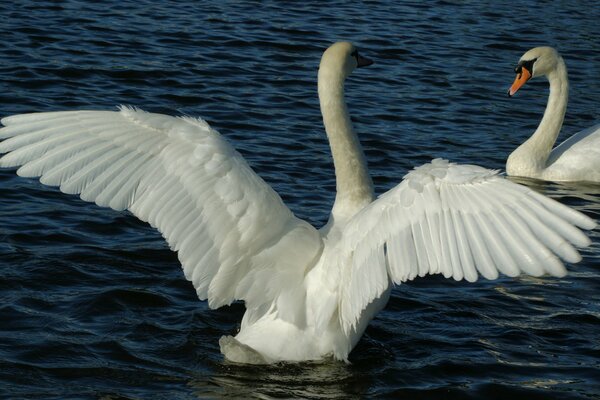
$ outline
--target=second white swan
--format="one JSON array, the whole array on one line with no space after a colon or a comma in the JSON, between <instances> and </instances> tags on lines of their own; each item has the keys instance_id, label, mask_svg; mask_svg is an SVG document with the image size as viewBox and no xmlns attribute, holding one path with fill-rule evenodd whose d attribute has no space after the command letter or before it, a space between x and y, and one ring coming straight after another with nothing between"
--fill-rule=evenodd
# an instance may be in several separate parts
<instances>
[{"instance_id":1,"label":"second white swan","mask_svg":"<svg viewBox=\"0 0 600 400\"><path fill-rule=\"evenodd\" d=\"M221 351L228 360L247 363L313 360L330 357L345 361L371 319L386 304L392 286L428 274L439 274L459 280L476 281L479 275L492 280L502 273L513 277L523 272L536 276L546 273L561 277L567 272L559 258L574 263L582 258L573 246L587 246L591 241L574 225L590 230L596 223L586 216L479 166L456 165L439 159L409 172L398 186L376 199L364 156L344 102L344 80L355 68L371 64L348 42L333 44L323 55L318 74L318 91L325 129L330 143L335 168L337 193L328 224L319 230L294 216L279 197L217 132L200 119L171 117L123 107L118 111L76 111L17 115L2 119L0 152L7 153L0 160L0 167L18 167L19 176L40 177L41 182L116 210L127 210L160 230L181 261L186 279L191 280L199 297L215 308L242 299L247 307L238 335L220 338Z\"/></svg>"},{"instance_id":2,"label":"second white swan","mask_svg":"<svg viewBox=\"0 0 600 400\"><path fill-rule=\"evenodd\" d=\"M515 70L517 74L514 82L508 91L509 96L513 96L528 80L537 76L546 76L550 85L550 92L547 106L542 119L537 129L531 137L514 151L509 157L506 164L506 170L509 175L527 177L543 180L560 182L571 181L577 181L600 182L600 123L575 134L553 149L552 148L561 130L567 106L569 86L566 66L563 59L556 50L550 47L536 47L526 52L521 58Z\"/></svg>"}]
</instances>

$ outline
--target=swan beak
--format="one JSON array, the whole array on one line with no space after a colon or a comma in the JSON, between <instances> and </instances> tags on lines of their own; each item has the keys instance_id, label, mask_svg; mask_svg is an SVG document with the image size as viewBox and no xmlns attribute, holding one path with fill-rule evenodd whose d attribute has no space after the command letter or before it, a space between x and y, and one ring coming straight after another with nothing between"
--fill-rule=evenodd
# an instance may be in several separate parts
<instances>
[{"instance_id":1,"label":"swan beak","mask_svg":"<svg viewBox=\"0 0 600 400\"><path fill-rule=\"evenodd\" d=\"M521 67L521 71L517 75L512 85L508 91L508 96L511 97L531 78L531 74L527 68L523 67Z\"/></svg>"},{"instance_id":2,"label":"swan beak","mask_svg":"<svg viewBox=\"0 0 600 400\"><path fill-rule=\"evenodd\" d=\"M357 61L357 66L358 68L363 67L365 67L373 64L374 62L370 59L363 57L358 54L356 55Z\"/></svg>"}]
</instances>

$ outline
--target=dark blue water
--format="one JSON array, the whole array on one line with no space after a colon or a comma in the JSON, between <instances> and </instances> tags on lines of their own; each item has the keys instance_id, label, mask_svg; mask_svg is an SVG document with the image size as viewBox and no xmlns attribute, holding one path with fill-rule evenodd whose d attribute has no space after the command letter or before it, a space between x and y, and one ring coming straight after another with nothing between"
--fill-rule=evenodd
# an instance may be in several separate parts
<instances>
[{"instance_id":1,"label":"dark blue water","mask_svg":"<svg viewBox=\"0 0 600 400\"><path fill-rule=\"evenodd\" d=\"M562 138L600 121L600 8L595 1L267 2L37 1L22 0L0 2L0 115L52 110L112 109L119 104L136 105L148 111L204 117L239 149L265 180L272 184L296 214L319 226L325 222L334 197L333 170L316 98L316 74L322 50L338 39L352 40L376 65L354 73L346 86L349 106L369 160L378 193L395 185L409 169L437 156L502 169L507 155L535 129L546 103L547 83L532 81L511 100L505 96L521 53L536 45L555 45L567 61L571 82L570 100ZM198 300L176 259L157 232L128 214L102 209L27 179L17 178L12 170L0 170L0 398L71 399L314 398L504 399L587 399L600 398L600 231L591 233L595 245L583 251L584 260L565 278L507 278L470 284L431 277L396 287L387 308L373 322L351 356L352 363L281 365L263 367L241 366L224 362L217 346L220 335L235 333L244 309L240 303L214 311ZM525 183L596 218L600 217L600 187L594 186Z\"/></svg>"}]
</instances>

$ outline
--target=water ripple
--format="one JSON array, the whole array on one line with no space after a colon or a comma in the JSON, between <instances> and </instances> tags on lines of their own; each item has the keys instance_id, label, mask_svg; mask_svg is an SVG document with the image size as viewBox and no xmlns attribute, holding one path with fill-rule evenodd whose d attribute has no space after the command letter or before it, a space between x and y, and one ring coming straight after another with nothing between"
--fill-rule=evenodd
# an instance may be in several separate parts
<instances>
[{"instance_id":1,"label":"water ripple","mask_svg":"<svg viewBox=\"0 0 600 400\"><path fill-rule=\"evenodd\" d=\"M505 96L517 60L527 48L544 43L558 47L568 64L572 91L561 139L600 120L600 43L597 39L598 8L594 1L543 3L525 0L517 5L507 1L360 2L154 2L126 0L101 2L24 0L0 3L2 40L0 114L77 109L114 109L117 104L135 105L154 112L202 116L231 141L298 216L318 226L326 222L335 187L332 162L323 132L316 91L316 74L321 53L333 40L353 40L375 64L354 74L345 88L354 123L364 145L378 194L394 186L408 170L437 156L502 170L507 155L536 128L545 106L548 84L536 81L512 100ZM566 278L507 278L470 285L434 277L397 286L385 311L376 318L351 356L351 364L330 362L260 367L234 365L223 361L218 348L219 336L236 332L244 309L240 303L213 312L197 298L173 254L157 232L128 214L100 209L3 169L0 173L0 320L0 396L14 398L330 398L485 398L572 399L597 397L600 321L599 232L592 232L593 246L583 251L584 260ZM514 179L599 219L600 189L593 185L565 185Z\"/></svg>"}]
</instances>

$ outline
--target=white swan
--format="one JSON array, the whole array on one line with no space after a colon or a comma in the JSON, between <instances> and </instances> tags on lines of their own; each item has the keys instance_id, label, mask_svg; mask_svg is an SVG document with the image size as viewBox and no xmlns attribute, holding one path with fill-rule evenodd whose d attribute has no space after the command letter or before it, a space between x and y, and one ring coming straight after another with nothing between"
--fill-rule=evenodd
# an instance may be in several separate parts
<instances>
[{"instance_id":1,"label":"white swan","mask_svg":"<svg viewBox=\"0 0 600 400\"><path fill-rule=\"evenodd\" d=\"M560 132L567 107L569 85L566 66L562 58L555 49L548 47L536 47L526 52L521 58L515 70L517 74L514 82L508 91L508 95L512 96L531 78L538 76L546 76L550 85L550 92L547 106L542 119L537 129L531 137L514 151L507 160L506 170L509 175L527 177L550 181L579 181L600 182L600 123L575 134L553 149L552 148Z\"/></svg>"},{"instance_id":2,"label":"white swan","mask_svg":"<svg viewBox=\"0 0 600 400\"><path fill-rule=\"evenodd\" d=\"M158 228L178 255L187 279L192 281L199 297L215 308L242 299L247 307L238 336L221 338L221 352L232 361L251 363L312 360L330 356L345 361L371 319L387 302L392 283L399 283L432 273L475 282L479 274L493 280L500 272L513 277L523 272L537 276L547 273L560 277L567 272L556 254L569 262L579 262L580 255L571 244L587 247L589 240L575 225L590 230L596 223L584 215L478 166L458 165L437 159L408 173L402 183L376 200L364 156L350 121L344 99L344 80L355 68L369 64L349 42L334 43L323 55L318 76L320 105L335 164L337 192L329 222L320 231L294 216L272 189L254 173L240 155L201 119L171 117L123 107L118 112L80 111L15 115L2 120L0 152L7 153L0 160L1 167L21 166L17 171L20 176L41 177L42 184L59 185L62 192L80 194L82 199L118 210L128 209L139 218Z\"/></svg>"}]
</instances>

